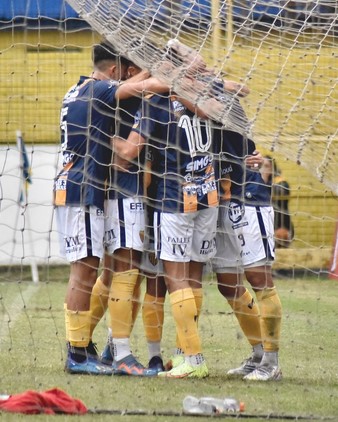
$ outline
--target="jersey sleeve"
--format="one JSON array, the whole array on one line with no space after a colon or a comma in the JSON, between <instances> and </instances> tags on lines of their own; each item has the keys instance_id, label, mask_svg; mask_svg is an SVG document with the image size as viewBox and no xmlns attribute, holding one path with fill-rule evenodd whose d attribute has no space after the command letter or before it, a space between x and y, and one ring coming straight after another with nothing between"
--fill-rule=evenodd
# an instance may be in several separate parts
<instances>
[{"instance_id":1,"label":"jersey sleeve","mask_svg":"<svg viewBox=\"0 0 338 422\"><path fill-rule=\"evenodd\" d=\"M109 81L103 80L104 81L99 81L95 87L96 92L95 93L96 98L100 100L103 109L104 108L106 104L107 105L115 107L116 105L116 100L115 96L119 85L118 81L114 81L110 80Z\"/></svg>"},{"instance_id":2,"label":"jersey sleeve","mask_svg":"<svg viewBox=\"0 0 338 422\"><path fill-rule=\"evenodd\" d=\"M156 111L154 107L148 99L142 101L141 105L136 113L132 130L136 132L140 135L145 139L149 139L154 132L156 121Z\"/></svg>"}]
</instances>

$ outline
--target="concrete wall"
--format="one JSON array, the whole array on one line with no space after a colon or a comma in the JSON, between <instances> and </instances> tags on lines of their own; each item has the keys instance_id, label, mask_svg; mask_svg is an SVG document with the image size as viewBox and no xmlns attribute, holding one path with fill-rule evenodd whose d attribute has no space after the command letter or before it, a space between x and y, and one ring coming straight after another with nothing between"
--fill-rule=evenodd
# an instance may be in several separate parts
<instances>
[{"instance_id":1,"label":"concrete wall","mask_svg":"<svg viewBox=\"0 0 338 422\"><path fill-rule=\"evenodd\" d=\"M0 166L1 170L0 179L0 265L20 264L29 265L32 260L38 264L58 263L62 261L59 255L58 237L53 216L52 194L53 182L59 166L59 155L57 146L39 144L33 147L27 145L27 152L32 168L31 178L33 183L28 186L27 204L20 204L18 200L20 195L21 184L20 175L20 155L15 145L7 147L0 145Z\"/></svg>"}]
</instances>

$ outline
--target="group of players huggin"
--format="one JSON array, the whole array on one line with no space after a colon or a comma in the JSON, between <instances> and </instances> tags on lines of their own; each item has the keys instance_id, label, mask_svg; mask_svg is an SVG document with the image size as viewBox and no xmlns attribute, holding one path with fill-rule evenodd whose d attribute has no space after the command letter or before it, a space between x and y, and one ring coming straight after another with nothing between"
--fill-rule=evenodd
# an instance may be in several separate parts
<instances>
[{"instance_id":1,"label":"group of players huggin","mask_svg":"<svg viewBox=\"0 0 338 422\"><path fill-rule=\"evenodd\" d=\"M222 124L210 119L203 110L217 106L223 95L231 95L239 108L240 97L248 94L248 89L240 84L215 78L207 86L217 86L218 95L211 97L202 109L177 95L169 86L140 69L127 59L117 55L110 45L105 42L93 47L93 74L83 78L65 94L61 111L61 142L63 158L63 169L56 178L54 190L56 215L62 253L70 263L70 276L64 305L67 348L66 371L73 374L150 376L174 378L205 378L209 372L203 353L198 321L202 306L202 275L207 262L217 277L218 289L230 305L252 349L252 354L238 368L227 370L228 375L259 381L277 380L282 377L278 361L282 309L278 294L273 283L271 267L274 257L274 233L270 189L262 180L259 170L263 160L253 141L239 133L225 129ZM130 337L141 302L143 320L150 362L145 367L132 355ZM161 343L166 292L169 299L176 329L176 342L172 356L164 361L161 352ZM95 328L108 309L108 338L106 347L99 356L92 339ZM194 78L194 67L200 58L198 54L181 58L185 71L185 85L202 83ZM140 284L145 276L147 282L145 297L140 301ZM168 49L180 59L180 45L173 43ZM255 294L255 300L243 282L244 274ZM169 53L165 68L170 69Z\"/></svg>"}]
</instances>

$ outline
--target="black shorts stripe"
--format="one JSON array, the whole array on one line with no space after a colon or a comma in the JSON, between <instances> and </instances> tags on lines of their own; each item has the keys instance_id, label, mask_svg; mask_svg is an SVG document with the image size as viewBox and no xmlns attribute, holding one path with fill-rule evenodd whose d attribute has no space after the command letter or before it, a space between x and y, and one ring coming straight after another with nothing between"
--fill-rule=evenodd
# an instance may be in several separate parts
<instances>
[{"instance_id":1,"label":"black shorts stripe","mask_svg":"<svg viewBox=\"0 0 338 422\"><path fill-rule=\"evenodd\" d=\"M87 255L88 257L92 257L93 256L92 245L91 223L90 208L91 207L87 206L85 208L85 225L86 239L87 251Z\"/></svg>"}]
</instances>

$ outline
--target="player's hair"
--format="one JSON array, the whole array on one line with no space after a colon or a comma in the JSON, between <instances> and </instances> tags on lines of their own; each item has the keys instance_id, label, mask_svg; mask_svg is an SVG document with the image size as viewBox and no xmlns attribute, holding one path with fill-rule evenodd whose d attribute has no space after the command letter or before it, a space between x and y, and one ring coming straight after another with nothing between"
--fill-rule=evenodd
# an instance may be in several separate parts
<instances>
[{"instance_id":1,"label":"player's hair","mask_svg":"<svg viewBox=\"0 0 338 422\"><path fill-rule=\"evenodd\" d=\"M96 44L93 49L93 62L96 67L101 67L104 61L112 61L116 62L120 60L121 65L128 66L129 64L129 60L124 57L119 55L114 48L109 42L105 41L98 44Z\"/></svg>"}]
</instances>

